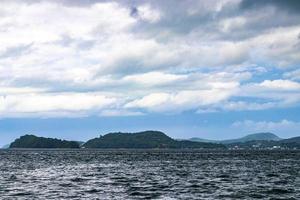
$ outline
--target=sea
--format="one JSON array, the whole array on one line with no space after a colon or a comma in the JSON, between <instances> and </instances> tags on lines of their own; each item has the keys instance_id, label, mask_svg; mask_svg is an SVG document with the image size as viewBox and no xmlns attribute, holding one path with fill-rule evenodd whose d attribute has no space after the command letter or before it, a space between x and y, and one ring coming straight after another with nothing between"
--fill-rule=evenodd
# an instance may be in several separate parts
<instances>
[{"instance_id":1,"label":"sea","mask_svg":"<svg viewBox=\"0 0 300 200\"><path fill-rule=\"evenodd\" d=\"M9 149L0 151L0 199L10 200L21 199L101 199L185 199L189 200L196 199L300 199L300 151L294 150L176 150L95 150L81 149L77 150L53 149L20 149L16 150Z\"/></svg>"}]
</instances>

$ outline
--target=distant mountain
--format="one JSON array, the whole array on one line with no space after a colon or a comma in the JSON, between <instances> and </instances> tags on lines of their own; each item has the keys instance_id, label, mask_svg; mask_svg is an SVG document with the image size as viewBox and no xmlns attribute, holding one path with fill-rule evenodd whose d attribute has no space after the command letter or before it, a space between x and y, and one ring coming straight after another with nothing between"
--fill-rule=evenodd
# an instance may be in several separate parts
<instances>
[{"instance_id":1,"label":"distant mountain","mask_svg":"<svg viewBox=\"0 0 300 200\"><path fill-rule=\"evenodd\" d=\"M57 139L41 137L38 137L34 135L24 135L17 139L13 142L11 143L9 148L79 148L79 144L77 142L73 141L69 141Z\"/></svg>"},{"instance_id":2,"label":"distant mountain","mask_svg":"<svg viewBox=\"0 0 300 200\"><path fill-rule=\"evenodd\" d=\"M267 133L257 133L248 135L241 138L236 139L226 140L221 141L222 144L227 144L240 142L257 141L265 140L266 141L278 141L282 139L280 138L276 135L275 134L266 132Z\"/></svg>"},{"instance_id":3,"label":"distant mountain","mask_svg":"<svg viewBox=\"0 0 300 200\"><path fill-rule=\"evenodd\" d=\"M221 141L213 140L206 139L194 137L192 138L190 138L189 141L200 142L217 143L218 143Z\"/></svg>"},{"instance_id":4,"label":"distant mountain","mask_svg":"<svg viewBox=\"0 0 300 200\"><path fill-rule=\"evenodd\" d=\"M10 144L7 144L3 146L2 149L5 149L9 148Z\"/></svg>"},{"instance_id":5,"label":"distant mountain","mask_svg":"<svg viewBox=\"0 0 300 200\"><path fill-rule=\"evenodd\" d=\"M142 131L144 132L132 133L120 133L122 132L114 133L110 133L100 137L92 139L86 142L82 147L89 148L225 148L225 146L221 144L205 143L189 141L186 140L178 141L171 138L162 132L158 131Z\"/></svg>"},{"instance_id":6,"label":"distant mountain","mask_svg":"<svg viewBox=\"0 0 300 200\"><path fill-rule=\"evenodd\" d=\"M293 137L295 138L291 138L277 141L267 140L255 140L244 142L233 143L227 144L225 145L229 148L236 148L251 149L264 148L262 149L269 148L275 148L296 149L300 149L300 137Z\"/></svg>"},{"instance_id":7,"label":"distant mountain","mask_svg":"<svg viewBox=\"0 0 300 200\"><path fill-rule=\"evenodd\" d=\"M275 134L266 132L267 133L260 133L250 134L240 138L235 139L223 140L210 140L199 138L191 138L189 139L190 141L203 142L217 143L226 144L237 143L241 142L256 141L278 141L282 139L280 138L276 135Z\"/></svg>"}]
</instances>

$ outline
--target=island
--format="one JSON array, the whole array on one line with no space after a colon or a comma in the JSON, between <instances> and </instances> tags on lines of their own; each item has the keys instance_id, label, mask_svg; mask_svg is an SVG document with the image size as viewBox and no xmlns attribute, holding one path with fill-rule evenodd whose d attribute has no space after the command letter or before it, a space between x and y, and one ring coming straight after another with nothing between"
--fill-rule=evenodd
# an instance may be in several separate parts
<instances>
[{"instance_id":1,"label":"island","mask_svg":"<svg viewBox=\"0 0 300 200\"><path fill-rule=\"evenodd\" d=\"M52 138L38 137L34 135L24 135L17 139L13 142L10 144L9 148L80 148L80 144L79 143L75 141L71 141L63 140Z\"/></svg>"},{"instance_id":2,"label":"island","mask_svg":"<svg viewBox=\"0 0 300 200\"><path fill-rule=\"evenodd\" d=\"M259 133L247 135L241 138L226 140L210 140L198 138L184 139L174 139L160 131L149 130L135 133L127 133L119 132L109 133L87 141L88 142L76 141L70 141L53 138L40 137L33 135L24 135L17 139L9 145L9 148L72 148L79 149L77 148L92 149L226 149L230 150L241 149L252 149L256 150L275 149L300 149L300 137L296 137L285 139L279 137L272 133Z\"/></svg>"},{"instance_id":3,"label":"island","mask_svg":"<svg viewBox=\"0 0 300 200\"><path fill-rule=\"evenodd\" d=\"M225 145L228 149L253 149L257 150L257 149L261 150L268 149L300 149L300 137L296 137L285 139L283 139L279 137L273 133L265 132L261 133L258 133L250 134L240 138L225 140L210 140L199 138L190 138L189 141L204 142L217 143Z\"/></svg>"},{"instance_id":4,"label":"island","mask_svg":"<svg viewBox=\"0 0 300 200\"><path fill-rule=\"evenodd\" d=\"M222 149L227 148L222 144L207 143L201 142L197 142L185 140L180 140L182 141L175 140L168 136L164 133L159 131L142 131L144 132L130 133L121 133L123 132L110 133L90 140L83 144L83 148L138 148L136 149L144 148L142 149L162 148L190 149Z\"/></svg>"},{"instance_id":5,"label":"island","mask_svg":"<svg viewBox=\"0 0 300 200\"><path fill-rule=\"evenodd\" d=\"M232 149L300 149L300 137L295 137L291 138L278 140L255 140L243 142L237 142L226 144L227 148Z\"/></svg>"},{"instance_id":6,"label":"island","mask_svg":"<svg viewBox=\"0 0 300 200\"><path fill-rule=\"evenodd\" d=\"M282 140L282 139L273 133L265 132L261 133L258 133L250 134L240 138L225 140L211 140L194 137L189 139L190 141L203 142L217 143L226 144L239 143L243 143L251 141L277 141Z\"/></svg>"}]
</instances>

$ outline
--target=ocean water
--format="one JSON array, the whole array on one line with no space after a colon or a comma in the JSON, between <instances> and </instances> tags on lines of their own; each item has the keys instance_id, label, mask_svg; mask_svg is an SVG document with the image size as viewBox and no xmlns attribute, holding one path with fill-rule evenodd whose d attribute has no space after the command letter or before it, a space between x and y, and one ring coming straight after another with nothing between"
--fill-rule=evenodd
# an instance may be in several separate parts
<instances>
[{"instance_id":1,"label":"ocean water","mask_svg":"<svg viewBox=\"0 0 300 200\"><path fill-rule=\"evenodd\" d=\"M194 151L172 150L0 150L0 199L189 199L300 199L300 151Z\"/></svg>"}]
</instances>

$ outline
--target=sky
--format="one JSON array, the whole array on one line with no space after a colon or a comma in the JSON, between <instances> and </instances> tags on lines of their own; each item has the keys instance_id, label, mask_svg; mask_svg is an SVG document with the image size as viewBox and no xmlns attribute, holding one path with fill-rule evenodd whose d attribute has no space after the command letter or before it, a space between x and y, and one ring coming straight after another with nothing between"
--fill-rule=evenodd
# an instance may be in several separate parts
<instances>
[{"instance_id":1,"label":"sky","mask_svg":"<svg viewBox=\"0 0 300 200\"><path fill-rule=\"evenodd\" d=\"M85 140L110 132L118 131L131 132L146 130L161 130L171 137L178 138L198 137L212 139L223 139L234 138L257 132L272 132L281 137L286 138L300 135L300 0L263 0L259 1L243 0L149 0L100 1L94 0L0 0L0 145L7 144L21 135L28 134L66 139Z\"/></svg>"}]
</instances>

